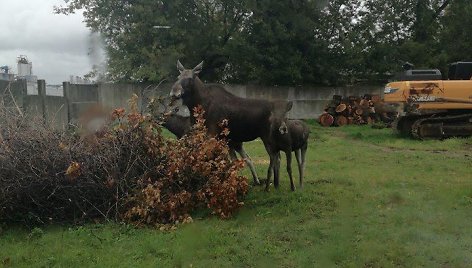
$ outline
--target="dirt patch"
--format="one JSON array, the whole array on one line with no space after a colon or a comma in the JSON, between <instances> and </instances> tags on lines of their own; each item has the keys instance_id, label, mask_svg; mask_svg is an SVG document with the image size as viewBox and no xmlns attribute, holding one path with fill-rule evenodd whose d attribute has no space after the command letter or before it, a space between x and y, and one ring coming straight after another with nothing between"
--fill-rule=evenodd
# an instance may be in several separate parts
<instances>
[{"instance_id":1,"label":"dirt patch","mask_svg":"<svg viewBox=\"0 0 472 268\"><path fill-rule=\"evenodd\" d=\"M269 165L270 164L270 160L266 159L256 159L252 162L255 164L265 164Z\"/></svg>"}]
</instances>

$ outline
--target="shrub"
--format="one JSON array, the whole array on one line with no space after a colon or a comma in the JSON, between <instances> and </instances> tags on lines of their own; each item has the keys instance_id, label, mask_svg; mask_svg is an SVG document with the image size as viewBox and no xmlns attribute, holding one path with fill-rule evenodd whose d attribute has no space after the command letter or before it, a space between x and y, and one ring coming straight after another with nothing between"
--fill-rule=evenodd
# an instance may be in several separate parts
<instances>
[{"instance_id":1,"label":"shrub","mask_svg":"<svg viewBox=\"0 0 472 268\"><path fill-rule=\"evenodd\" d=\"M227 144L224 139L218 139L214 137L208 137L203 118L203 109L194 110L197 121L191 132L181 139L174 141L168 141L166 145L166 158L156 168L163 177L148 177L138 183L142 189L131 201L131 207L125 215L127 219L143 223L158 222L172 222L185 219L193 209L205 206L211 209L213 213L223 218L227 218L242 205L241 198L247 193L248 187L246 179L237 173L244 165L242 161L230 162ZM227 133L227 129L223 128L223 133Z\"/></svg>"},{"instance_id":2,"label":"shrub","mask_svg":"<svg viewBox=\"0 0 472 268\"><path fill-rule=\"evenodd\" d=\"M11 222L41 223L58 222L79 222L89 220L124 220L142 224L170 223L187 218L194 209L207 207L220 217L227 218L242 205L242 197L246 194L248 187L245 177L238 176L238 172L243 166L243 162L230 162L225 140L207 137L201 109L196 111L197 123L193 131L184 138L177 141L165 140L161 134L161 127L147 117L136 112L136 98L129 114L123 109L114 110L107 125L98 133L86 135L57 131L48 128L37 120L27 120L21 116L12 116L1 109L0 118L5 118L0 126L0 221Z\"/></svg>"}]
</instances>

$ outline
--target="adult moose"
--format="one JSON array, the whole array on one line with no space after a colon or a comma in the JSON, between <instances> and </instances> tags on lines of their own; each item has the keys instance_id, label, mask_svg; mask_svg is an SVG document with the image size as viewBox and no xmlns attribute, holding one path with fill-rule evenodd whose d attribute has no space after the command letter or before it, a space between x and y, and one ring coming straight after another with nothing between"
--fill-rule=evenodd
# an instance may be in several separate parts
<instances>
[{"instance_id":1,"label":"adult moose","mask_svg":"<svg viewBox=\"0 0 472 268\"><path fill-rule=\"evenodd\" d=\"M201 72L203 65L203 61L192 69L185 69L183 65L178 60L177 67L180 73L177 80L173 85L170 95L173 99L182 99L182 103L191 111L198 106L202 106L205 112L205 123L210 135L217 136L221 130L219 125L224 119L228 119L228 125L229 133L227 138L229 146L236 149L251 167L251 163L242 149L242 143L260 138L263 142L270 159L267 177L266 188L268 190L270 180L277 157L278 149L274 137L286 134L282 128L287 125L281 123L286 120L286 113L292 108L292 102L282 101L271 101L255 99L247 99L238 97L228 92L220 85L212 84L206 85L201 81L197 75ZM291 174L291 161L287 157L287 168L293 186L293 180ZM274 173L274 181L278 181L278 174ZM256 176L255 183L259 185L259 181ZM291 151L285 154L290 155ZM279 185L274 183L276 187Z\"/></svg>"},{"instance_id":2,"label":"adult moose","mask_svg":"<svg viewBox=\"0 0 472 268\"><path fill-rule=\"evenodd\" d=\"M192 127L192 123L191 116L184 116L176 114L175 110L170 112L163 115L160 119L162 126L169 130L172 133L179 139L189 132L190 132ZM251 171L254 181L258 181L257 174L250 158L248 154L244 150L242 143L231 142L228 144L230 157L234 160L237 159L236 150L241 155L248 165Z\"/></svg>"},{"instance_id":3,"label":"adult moose","mask_svg":"<svg viewBox=\"0 0 472 268\"><path fill-rule=\"evenodd\" d=\"M160 115L155 115L162 126L169 130L172 133L179 139L189 132L195 122L194 118L191 116L184 116L177 114L179 107L169 107L169 105L164 102L160 102L164 107L164 111L157 113ZM230 142L228 145L230 150L229 151L230 156L233 160L237 159L236 151L241 155L248 165L252 174L255 183L259 185L259 182L255 168L249 156L244 150L241 143L234 142Z\"/></svg>"}]
</instances>

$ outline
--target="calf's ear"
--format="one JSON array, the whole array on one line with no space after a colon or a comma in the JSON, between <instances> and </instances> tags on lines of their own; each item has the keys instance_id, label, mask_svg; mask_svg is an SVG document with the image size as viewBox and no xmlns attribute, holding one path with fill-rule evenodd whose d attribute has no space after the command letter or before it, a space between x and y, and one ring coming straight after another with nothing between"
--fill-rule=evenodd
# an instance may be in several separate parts
<instances>
[{"instance_id":1,"label":"calf's ear","mask_svg":"<svg viewBox=\"0 0 472 268\"><path fill-rule=\"evenodd\" d=\"M181 63L179 59L177 62L177 68L181 74L185 69L184 67Z\"/></svg>"},{"instance_id":2,"label":"calf's ear","mask_svg":"<svg viewBox=\"0 0 472 268\"><path fill-rule=\"evenodd\" d=\"M286 107L286 112L290 111L292 109L293 105L293 101L288 101Z\"/></svg>"},{"instance_id":3,"label":"calf's ear","mask_svg":"<svg viewBox=\"0 0 472 268\"><path fill-rule=\"evenodd\" d=\"M204 61L203 61L200 63L192 70L195 75L200 73L202 70L203 65Z\"/></svg>"}]
</instances>

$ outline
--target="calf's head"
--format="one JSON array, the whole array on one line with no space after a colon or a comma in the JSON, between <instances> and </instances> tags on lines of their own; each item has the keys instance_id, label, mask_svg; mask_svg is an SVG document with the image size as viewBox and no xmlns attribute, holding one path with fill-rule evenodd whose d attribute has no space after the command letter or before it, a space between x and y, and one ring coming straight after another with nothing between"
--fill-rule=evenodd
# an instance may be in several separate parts
<instances>
[{"instance_id":1,"label":"calf's head","mask_svg":"<svg viewBox=\"0 0 472 268\"><path fill-rule=\"evenodd\" d=\"M191 94L194 87L195 79L197 75L202 71L203 61L194 68L192 69L187 69L177 60L177 68L180 73L177 80L172 87L170 94L172 99L179 99Z\"/></svg>"},{"instance_id":2,"label":"calf's head","mask_svg":"<svg viewBox=\"0 0 472 268\"><path fill-rule=\"evenodd\" d=\"M283 135L288 134L288 129L286 121L287 119L287 113L291 110L293 106L293 102L291 101L277 101L273 103L273 105L270 118L270 123L272 132L276 131L277 134Z\"/></svg>"}]
</instances>

